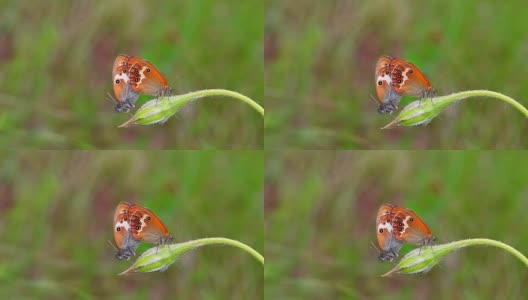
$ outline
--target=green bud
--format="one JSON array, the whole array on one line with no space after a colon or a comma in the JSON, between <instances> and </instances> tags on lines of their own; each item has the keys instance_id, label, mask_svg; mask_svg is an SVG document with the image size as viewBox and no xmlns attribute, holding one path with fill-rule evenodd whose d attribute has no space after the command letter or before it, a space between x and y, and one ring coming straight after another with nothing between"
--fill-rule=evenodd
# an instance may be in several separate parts
<instances>
[{"instance_id":1,"label":"green bud","mask_svg":"<svg viewBox=\"0 0 528 300\"><path fill-rule=\"evenodd\" d=\"M202 245L194 241L190 242L169 245L165 245L151 248L144 252L135 262L130 268L119 274L120 275L126 275L134 273L139 273L160 272L164 271L180 257L187 252L196 248Z\"/></svg>"},{"instance_id":2,"label":"green bud","mask_svg":"<svg viewBox=\"0 0 528 300\"><path fill-rule=\"evenodd\" d=\"M160 124L166 121L185 105L200 97L191 93L189 94L179 95L167 97L153 99L147 102L137 110L134 116L126 122L118 127L128 127L132 125L147 125Z\"/></svg>"},{"instance_id":3,"label":"green bud","mask_svg":"<svg viewBox=\"0 0 528 300\"><path fill-rule=\"evenodd\" d=\"M398 264L390 271L382 276L388 276L399 273L406 274L424 273L427 272L438 263L440 258L447 254L439 248L443 246L425 246L413 250L404 256Z\"/></svg>"},{"instance_id":4,"label":"green bud","mask_svg":"<svg viewBox=\"0 0 528 300\"><path fill-rule=\"evenodd\" d=\"M440 113L452 104L461 99L449 96L442 96L444 97L428 98L415 101L406 106L393 121L381 129L388 129L403 126L409 126L426 125Z\"/></svg>"},{"instance_id":5,"label":"green bud","mask_svg":"<svg viewBox=\"0 0 528 300\"><path fill-rule=\"evenodd\" d=\"M219 237L213 237L207 238L198 239L182 243L154 247L144 252L129 269L126 270L118 275L126 275L134 273L140 273L159 272L164 271L182 255L196 248L207 245L229 245L243 250L251 255L264 265L264 257L252 248L242 243L235 240Z\"/></svg>"},{"instance_id":6,"label":"green bud","mask_svg":"<svg viewBox=\"0 0 528 300\"><path fill-rule=\"evenodd\" d=\"M515 256L528 267L528 258L512 247L499 241L482 238L477 238L475 239L469 239L461 240L445 244L432 246L426 246L415 249L405 255L397 265L393 269L382 276L388 276L396 274L408 274L423 273L428 271L432 268L445 256L464 247L471 246L492 246L500 248L510 253Z\"/></svg>"},{"instance_id":7,"label":"green bud","mask_svg":"<svg viewBox=\"0 0 528 300\"><path fill-rule=\"evenodd\" d=\"M131 119L117 127L128 127L132 125L148 125L164 123L166 121L184 106L199 98L210 96L225 96L239 100L249 105L264 117L264 109L257 103L248 97L236 92L222 89L211 89L207 90L203 90L187 93L187 94L156 98L149 101L139 108Z\"/></svg>"}]
</instances>

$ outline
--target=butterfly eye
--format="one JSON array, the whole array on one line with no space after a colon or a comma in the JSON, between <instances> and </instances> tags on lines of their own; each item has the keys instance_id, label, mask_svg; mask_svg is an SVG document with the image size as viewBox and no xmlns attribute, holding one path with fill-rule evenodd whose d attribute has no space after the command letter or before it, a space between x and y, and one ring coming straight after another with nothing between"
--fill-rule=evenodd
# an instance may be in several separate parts
<instances>
[{"instance_id":1,"label":"butterfly eye","mask_svg":"<svg viewBox=\"0 0 528 300\"><path fill-rule=\"evenodd\" d=\"M382 81L378 81L378 85L382 86L380 85L382 85Z\"/></svg>"},{"instance_id":2,"label":"butterfly eye","mask_svg":"<svg viewBox=\"0 0 528 300\"><path fill-rule=\"evenodd\" d=\"M118 84L120 83L120 80L118 79L116 79L115 83Z\"/></svg>"},{"instance_id":3,"label":"butterfly eye","mask_svg":"<svg viewBox=\"0 0 528 300\"><path fill-rule=\"evenodd\" d=\"M379 233L383 233L384 230L383 229L379 229Z\"/></svg>"},{"instance_id":4,"label":"butterfly eye","mask_svg":"<svg viewBox=\"0 0 528 300\"><path fill-rule=\"evenodd\" d=\"M115 230L120 231L121 231L121 228L119 227Z\"/></svg>"}]
</instances>

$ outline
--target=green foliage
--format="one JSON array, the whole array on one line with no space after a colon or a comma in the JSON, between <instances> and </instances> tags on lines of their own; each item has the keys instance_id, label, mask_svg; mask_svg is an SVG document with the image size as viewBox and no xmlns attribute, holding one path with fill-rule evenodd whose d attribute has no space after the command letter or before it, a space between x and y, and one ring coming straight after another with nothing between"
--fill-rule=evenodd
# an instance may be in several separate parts
<instances>
[{"instance_id":1,"label":"green foliage","mask_svg":"<svg viewBox=\"0 0 528 300\"><path fill-rule=\"evenodd\" d=\"M471 238L488 238L504 242L527 255L528 243L528 232L525 228L528 191L526 183L528 163L524 152L379 151L332 152L328 151L278 151L268 153L266 157L265 207L266 241L265 295L271 299L453 299L461 295L461 290L471 299L524 299L526 295L525 283L528 279L527 267L512 254L493 247L469 247L449 255L427 274L413 276L397 275L386 278L380 277L395 266L391 263L377 261L378 253L370 244L377 244L375 230L375 216L380 205L386 202L401 205L415 211L428 225L440 244ZM414 247L406 245L401 256Z\"/></svg>"},{"instance_id":2,"label":"green foliage","mask_svg":"<svg viewBox=\"0 0 528 300\"><path fill-rule=\"evenodd\" d=\"M377 106L369 99L369 95L375 95L374 65L380 55L398 56L414 62L428 77L439 96L461 91L483 89L499 92L511 97L527 106L528 84L528 61L526 57L526 35L522 28L528 28L528 21L522 9L524 1L509 1L508 5L495 1L468 1L448 0L439 2L419 1L404 4L396 1L327 1L311 0L295 1L269 0L266 9L265 45L266 51L265 76L267 113L265 124L267 148L340 149L403 149L414 148L437 149L524 149L528 147L526 118L508 105L484 97L462 102L442 114L428 126L381 131L382 127L395 117L376 113ZM403 97L401 108L414 100L408 97Z\"/></svg>"},{"instance_id":3,"label":"green foliage","mask_svg":"<svg viewBox=\"0 0 528 300\"><path fill-rule=\"evenodd\" d=\"M263 291L263 267L253 256L233 247L204 247L197 251L185 254L167 272L145 275L118 276L117 274L130 267L135 258L129 261L119 261L114 258L115 251L108 244L108 240L113 241L112 221L115 208L120 201L139 203L153 210L164 222L174 237L174 243L208 237L221 236L239 240L263 254L264 247L262 197L263 167L263 153L252 151L168 151L160 152L126 151L77 152L65 151L22 151L18 153L2 153L3 160L0 166L0 234L2 241L0 248L0 298L20 299L143 299L147 298L216 299L261 299ZM143 244L138 250L138 256L153 245Z\"/></svg>"},{"instance_id":4,"label":"green foliage","mask_svg":"<svg viewBox=\"0 0 528 300\"><path fill-rule=\"evenodd\" d=\"M213 99L197 102L164 125L148 127L116 128L130 118L127 114L115 112L110 101L105 100L107 92L112 92L111 68L115 57L121 53L141 56L158 67L178 94L213 88L224 88L239 92L262 104L264 98L262 48L263 2L258 0L240 1L189 0L185 1L68 1L12 1L0 11L0 48L4 49L0 58L0 130L0 147L15 147L56 149L73 148L136 149L153 148L176 149L259 149L263 147L263 123L260 115L242 103ZM137 108L151 97L141 96Z\"/></svg>"}]
</instances>

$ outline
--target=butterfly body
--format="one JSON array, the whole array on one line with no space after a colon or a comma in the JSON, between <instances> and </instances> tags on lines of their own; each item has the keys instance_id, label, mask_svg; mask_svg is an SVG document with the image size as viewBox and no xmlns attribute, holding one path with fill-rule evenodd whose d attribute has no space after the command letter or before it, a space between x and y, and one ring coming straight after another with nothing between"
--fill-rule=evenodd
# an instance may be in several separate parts
<instances>
[{"instance_id":1,"label":"butterfly body","mask_svg":"<svg viewBox=\"0 0 528 300\"><path fill-rule=\"evenodd\" d=\"M133 239L131 234L129 233L125 233L124 239L122 241L115 255L116 258L120 260L125 259L129 260L132 257L136 255L136 249L139 247L140 241Z\"/></svg>"}]
</instances>

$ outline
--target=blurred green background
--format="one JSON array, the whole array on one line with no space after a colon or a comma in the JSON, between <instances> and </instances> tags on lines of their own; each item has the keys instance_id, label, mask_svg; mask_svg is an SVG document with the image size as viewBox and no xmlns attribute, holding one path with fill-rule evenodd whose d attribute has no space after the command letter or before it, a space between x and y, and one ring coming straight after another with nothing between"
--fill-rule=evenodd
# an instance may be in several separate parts
<instances>
[{"instance_id":1,"label":"blurred green background","mask_svg":"<svg viewBox=\"0 0 528 300\"><path fill-rule=\"evenodd\" d=\"M377 244L375 226L376 213L381 203L392 203L412 209L427 223L439 244L467 238L484 237L503 241L528 256L528 232L526 228L526 213L528 209L528 187L526 183L528 164L526 153L516 152L476 152L356 151L350 152L287 151L266 153L265 202L265 256L267 260L265 271L265 294L267 299L528 299L528 274L526 266L511 254L493 247L465 248L449 256L427 274L380 277L394 267L391 263L378 261L376 250L372 248L371 242ZM402 255L414 248L407 245L402 250Z\"/></svg>"},{"instance_id":2,"label":"blurred green background","mask_svg":"<svg viewBox=\"0 0 528 300\"><path fill-rule=\"evenodd\" d=\"M397 115L378 115L375 103L369 100L369 95L375 95L374 66L379 56L386 55L401 57L414 63L427 75L439 96L467 90L487 89L506 94L527 106L528 50L528 21L525 11L526 2L518 0L505 2L488 0L402 1L379 0L365 1L352 0L334 1L306 0L297 1L269 0L266 5L264 46L265 50L266 120L266 148L280 148L286 145L290 148L323 149L515 149L528 147L528 122L519 111L499 100L486 98L472 98L457 104L441 114L429 126L388 130L379 130ZM399 106L403 107L414 100L405 96Z\"/></svg>"},{"instance_id":3,"label":"blurred green background","mask_svg":"<svg viewBox=\"0 0 528 300\"><path fill-rule=\"evenodd\" d=\"M2 153L4 159L0 166L0 298L5 299L252 299L261 299L263 292L263 266L250 255L237 248L222 246L200 248L185 255L165 272L124 276L116 275L131 265L133 261L119 261L114 258L115 251L108 244L107 240L113 241L112 221L115 208L120 201L139 203L151 209L162 219L177 243L207 237L226 237L241 241L263 254L264 246L262 197L263 173L263 153L254 151L162 151L124 151L84 152L57 151L22 151L18 153ZM138 249L138 255L152 246L145 244Z\"/></svg>"},{"instance_id":4,"label":"blurred green background","mask_svg":"<svg viewBox=\"0 0 528 300\"><path fill-rule=\"evenodd\" d=\"M263 79L263 2L259 0L240 1L234 0L219 1L209 0L158 1L121 0L99 1L84 0L68 1L53 1L7 0L0 5L0 147L15 147L55 149L91 149L95 148L116 149L259 149L263 147L264 131L262 117L249 106L235 99L223 97L213 97L197 100L163 125L123 129L116 127L129 119L127 114L114 112L113 103L105 99L108 91L113 94L111 73L114 59L119 54L137 55L153 63L165 76L177 94L204 89L219 88L233 90L246 95L263 105L264 92ZM141 105L153 97L142 96L137 104Z\"/></svg>"}]
</instances>

